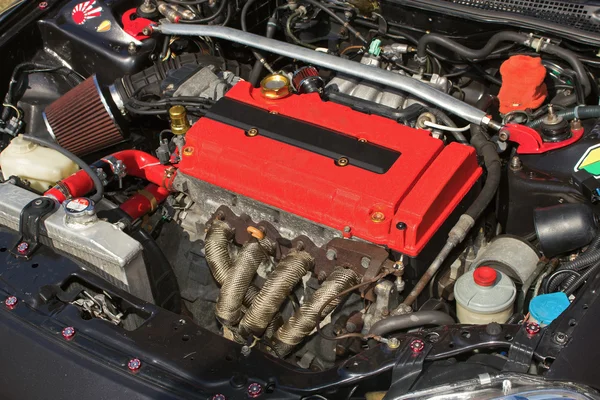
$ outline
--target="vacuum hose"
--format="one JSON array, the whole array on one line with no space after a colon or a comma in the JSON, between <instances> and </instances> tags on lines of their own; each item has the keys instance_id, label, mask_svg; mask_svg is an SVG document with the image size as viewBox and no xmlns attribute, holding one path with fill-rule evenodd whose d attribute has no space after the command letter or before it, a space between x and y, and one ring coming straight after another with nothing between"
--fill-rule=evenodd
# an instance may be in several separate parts
<instances>
[{"instance_id":1,"label":"vacuum hose","mask_svg":"<svg viewBox=\"0 0 600 400\"><path fill-rule=\"evenodd\" d=\"M284 357L290 353L301 341L313 331L322 317L328 314L339 304L341 300L338 296L344 291L359 283L360 279L354 271L348 269L338 268L326 279L310 300L304 302L301 306L287 322L281 327L277 331L274 336L274 347L277 353L280 357ZM319 315L319 311L325 305L323 315Z\"/></svg>"}]
</instances>

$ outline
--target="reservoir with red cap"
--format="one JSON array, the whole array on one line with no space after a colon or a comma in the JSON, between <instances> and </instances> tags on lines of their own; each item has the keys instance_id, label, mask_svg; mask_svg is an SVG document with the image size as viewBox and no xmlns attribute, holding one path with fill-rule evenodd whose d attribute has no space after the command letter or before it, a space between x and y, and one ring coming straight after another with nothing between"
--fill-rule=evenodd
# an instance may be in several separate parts
<instances>
[{"instance_id":1,"label":"reservoir with red cap","mask_svg":"<svg viewBox=\"0 0 600 400\"><path fill-rule=\"evenodd\" d=\"M457 316L460 323L471 324L486 324L491 322L504 323L509 319L513 312L513 307L516 296L516 288L514 282L505 274L489 266L481 266L467 272L457 279L454 289L454 293L457 304Z\"/></svg>"}]
</instances>

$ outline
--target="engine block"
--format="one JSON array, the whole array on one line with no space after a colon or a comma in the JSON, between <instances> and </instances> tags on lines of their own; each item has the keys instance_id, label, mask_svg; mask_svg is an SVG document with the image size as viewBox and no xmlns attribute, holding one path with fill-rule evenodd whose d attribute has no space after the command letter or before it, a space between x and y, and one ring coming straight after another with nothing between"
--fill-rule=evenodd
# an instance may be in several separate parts
<instances>
[{"instance_id":1,"label":"engine block","mask_svg":"<svg viewBox=\"0 0 600 400\"><path fill-rule=\"evenodd\" d=\"M179 173L207 184L244 197L275 210L279 210L344 237L354 237L395 250L412 257L416 257L482 175L474 150L470 147L454 143L448 145L430 136L430 131L414 129L384 118L357 112L347 107L321 100L318 94L296 95L277 100L266 99L246 82L240 82L187 132Z\"/></svg>"}]
</instances>

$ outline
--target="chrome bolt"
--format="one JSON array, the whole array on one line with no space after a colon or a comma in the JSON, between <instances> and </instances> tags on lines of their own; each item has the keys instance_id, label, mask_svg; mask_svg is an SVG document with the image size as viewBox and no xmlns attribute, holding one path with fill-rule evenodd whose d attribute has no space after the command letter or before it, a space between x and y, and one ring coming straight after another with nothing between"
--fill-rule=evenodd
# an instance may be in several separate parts
<instances>
[{"instance_id":1,"label":"chrome bolt","mask_svg":"<svg viewBox=\"0 0 600 400\"><path fill-rule=\"evenodd\" d=\"M8 296L5 301L5 305L11 310L15 308L18 302L18 300L16 296Z\"/></svg>"},{"instance_id":2,"label":"chrome bolt","mask_svg":"<svg viewBox=\"0 0 600 400\"><path fill-rule=\"evenodd\" d=\"M509 131L505 129L501 129L499 132L498 136L500 140L501 141L505 142L506 141L509 139L510 135Z\"/></svg>"},{"instance_id":3,"label":"chrome bolt","mask_svg":"<svg viewBox=\"0 0 600 400\"><path fill-rule=\"evenodd\" d=\"M391 338L387 340L387 344L388 348L392 349L396 349L399 348L400 344L400 341L396 338Z\"/></svg>"},{"instance_id":4,"label":"chrome bolt","mask_svg":"<svg viewBox=\"0 0 600 400\"><path fill-rule=\"evenodd\" d=\"M425 345L423 341L419 339L416 339L411 342L410 346L413 352L416 353L423 351Z\"/></svg>"},{"instance_id":5,"label":"chrome bolt","mask_svg":"<svg viewBox=\"0 0 600 400\"><path fill-rule=\"evenodd\" d=\"M76 332L74 327L65 327L62 331L62 336L67 340L71 340L74 336Z\"/></svg>"},{"instance_id":6,"label":"chrome bolt","mask_svg":"<svg viewBox=\"0 0 600 400\"><path fill-rule=\"evenodd\" d=\"M247 392L249 397L254 398L255 398L261 395L263 391L263 388L261 384L254 382L256 383L251 383L248 387Z\"/></svg>"},{"instance_id":7,"label":"chrome bolt","mask_svg":"<svg viewBox=\"0 0 600 400\"><path fill-rule=\"evenodd\" d=\"M138 371L141 367L141 362L138 358L134 358L130 360L129 361L127 365L128 369L133 372Z\"/></svg>"}]
</instances>

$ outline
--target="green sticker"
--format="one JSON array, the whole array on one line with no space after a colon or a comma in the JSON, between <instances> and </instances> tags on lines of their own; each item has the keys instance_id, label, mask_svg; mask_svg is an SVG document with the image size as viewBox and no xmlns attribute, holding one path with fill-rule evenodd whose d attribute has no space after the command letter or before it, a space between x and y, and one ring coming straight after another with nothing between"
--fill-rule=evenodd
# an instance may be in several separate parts
<instances>
[{"instance_id":1,"label":"green sticker","mask_svg":"<svg viewBox=\"0 0 600 400\"><path fill-rule=\"evenodd\" d=\"M575 172L582 170L586 171L592 175L596 176L600 176L600 144L588 148L584 154L578 162L575 167Z\"/></svg>"}]
</instances>

